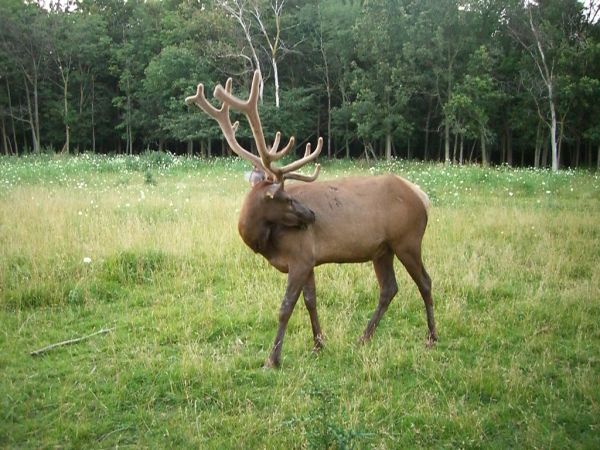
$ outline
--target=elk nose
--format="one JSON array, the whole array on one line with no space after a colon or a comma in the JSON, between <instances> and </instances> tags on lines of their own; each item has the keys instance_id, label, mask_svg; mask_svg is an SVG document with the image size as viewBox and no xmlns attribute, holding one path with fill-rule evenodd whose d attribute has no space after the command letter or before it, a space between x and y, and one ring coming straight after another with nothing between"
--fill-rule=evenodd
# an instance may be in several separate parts
<instances>
[{"instance_id":1,"label":"elk nose","mask_svg":"<svg viewBox=\"0 0 600 450\"><path fill-rule=\"evenodd\" d=\"M310 224L315 222L315 213L311 209L306 207L296 200L292 200L292 206L294 213L294 215L298 218L301 223L306 224Z\"/></svg>"}]
</instances>

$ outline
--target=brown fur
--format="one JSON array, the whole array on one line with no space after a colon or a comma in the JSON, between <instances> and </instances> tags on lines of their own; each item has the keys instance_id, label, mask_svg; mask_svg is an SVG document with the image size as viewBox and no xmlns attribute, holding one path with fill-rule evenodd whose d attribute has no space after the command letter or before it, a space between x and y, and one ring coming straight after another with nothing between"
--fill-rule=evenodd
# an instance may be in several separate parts
<instances>
[{"instance_id":1,"label":"brown fur","mask_svg":"<svg viewBox=\"0 0 600 450\"><path fill-rule=\"evenodd\" d=\"M313 267L326 263L349 263L373 261L381 291L379 305L361 338L364 342L371 337L379 321L397 290L393 266L394 254L400 259L419 288L425 302L429 327L428 342L433 343L437 338L433 316L433 307L431 297L431 282L421 262L421 243L427 223L427 196L415 185L395 175L387 175L376 177L352 178L340 180L288 185L284 191L279 185L264 181L254 186L244 201L238 225L241 237L248 246L265 257L275 267L288 275L288 284L280 313L280 327L267 366L278 366L285 328L301 290L304 290L305 302L310 314L316 348L322 345L323 338L317 316Z\"/></svg>"}]
</instances>

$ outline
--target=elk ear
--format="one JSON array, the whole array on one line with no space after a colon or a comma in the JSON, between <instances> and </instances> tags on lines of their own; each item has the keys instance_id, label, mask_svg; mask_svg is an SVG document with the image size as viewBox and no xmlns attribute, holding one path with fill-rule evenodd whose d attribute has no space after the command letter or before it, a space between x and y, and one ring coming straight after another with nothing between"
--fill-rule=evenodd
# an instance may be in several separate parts
<instances>
[{"instance_id":1,"label":"elk ear","mask_svg":"<svg viewBox=\"0 0 600 450\"><path fill-rule=\"evenodd\" d=\"M253 187L262 181L266 179L266 175L264 171L260 169L255 166L253 166L253 168L251 172L247 172L245 178L250 184Z\"/></svg>"},{"instance_id":2,"label":"elk ear","mask_svg":"<svg viewBox=\"0 0 600 450\"><path fill-rule=\"evenodd\" d=\"M267 197L273 200L280 191L282 189L282 185L277 183L274 183L269 185L265 191L265 197Z\"/></svg>"}]
</instances>

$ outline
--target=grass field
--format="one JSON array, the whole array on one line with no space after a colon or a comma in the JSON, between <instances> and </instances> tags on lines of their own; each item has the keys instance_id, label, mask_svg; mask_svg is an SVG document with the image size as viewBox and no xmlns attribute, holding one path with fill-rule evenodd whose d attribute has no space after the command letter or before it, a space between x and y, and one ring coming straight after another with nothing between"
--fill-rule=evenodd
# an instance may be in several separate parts
<instances>
[{"instance_id":1,"label":"grass field","mask_svg":"<svg viewBox=\"0 0 600 450\"><path fill-rule=\"evenodd\" d=\"M356 343L377 301L377 284L370 264L320 266L316 272L319 308L327 345L319 355L313 354L309 317L300 301L290 322L280 371L261 369L273 340L285 277L244 246L237 234L237 216L247 185L242 176L247 165L237 160L200 161L151 153L139 158L102 157L0 159L0 448L452 448L600 448L600 174L572 171L555 174L545 171L456 167L400 162L370 166L345 162L324 163L321 179L357 174L396 172L419 184L433 200L423 259L432 278L439 342L432 350L425 348L426 326L424 308L417 290L398 263L396 272L401 289L368 346ZM34 357L30 352L53 343L91 334L103 329L114 330Z\"/></svg>"}]
</instances>

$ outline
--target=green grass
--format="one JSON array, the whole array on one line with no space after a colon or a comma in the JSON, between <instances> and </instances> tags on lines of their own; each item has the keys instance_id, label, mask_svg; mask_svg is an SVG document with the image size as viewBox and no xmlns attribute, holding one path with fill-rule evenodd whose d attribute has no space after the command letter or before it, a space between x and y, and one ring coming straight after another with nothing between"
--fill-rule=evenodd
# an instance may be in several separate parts
<instances>
[{"instance_id":1,"label":"green grass","mask_svg":"<svg viewBox=\"0 0 600 450\"><path fill-rule=\"evenodd\" d=\"M247 166L237 159L204 161L152 154L137 158L103 157L0 159L0 448L336 448L600 448L600 175L591 173L452 167L404 162L382 163L372 167L359 163L325 162L321 178L395 171L426 189L433 203L423 256L434 283L434 301L440 341L432 351L425 348L425 312L416 288L397 263L400 290L369 345L359 346L356 342L376 304L377 286L370 264L319 267L316 274L320 315L327 346L318 356L311 353L312 339L308 315L300 301L290 322L280 370L262 370L275 333L278 308L286 278L245 247L236 232L237 216L247 186L242 176ZM29 353L47 345L112 327L116 330L33 358Z\"/></svg>"}]
</instances>

